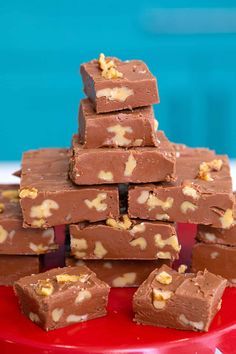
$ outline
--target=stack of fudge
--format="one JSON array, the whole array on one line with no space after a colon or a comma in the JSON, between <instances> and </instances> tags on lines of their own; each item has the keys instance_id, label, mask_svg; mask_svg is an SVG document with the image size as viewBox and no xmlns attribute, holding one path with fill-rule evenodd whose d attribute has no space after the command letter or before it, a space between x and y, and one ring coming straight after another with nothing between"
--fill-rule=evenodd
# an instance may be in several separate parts
<instances>
[{"instance_id":1,"label":"stack of fudge","mask_svg":"<svg viewBox=\"0 0 236 354\"><path fill-rule=\"evenodd\" d=\"M102 53L99 58L81 66L81 72L86 99L81 100L79 112L79 132L72 137L71 149L43 149L27 152L23 155L19 196L23 221L20 228L31 235L38 232L40 237L46 237L56 225L67 225L70 239L70 255L66 259L66 268L52 270L47 273L21 279L15 285L15 290L19 297L23 313L46 330L104 315L110 287L141 286L134 295L133 304L136 322L183 329L207 330L216 312L220 309L222 295L227 281L218 275L224 276L230 285L236 284L236 273L233 269L234 262L227 255L235 252L234 232L235 228L234 214L235 200L232 188L228 157L224 155L216 155L214 151L204 148L190 148L184 145L170 143L162 131L157 130L158 124L154 117L152 105L159 102L156 80L142 61L135 60L123 62L115 58L105 58ZM183 265L176 272L170 268L179 255L181 249L176 232L176 223L192 223L198 225L197 242L193 249L192 268L197 274L183 274L187 267ZM15 240L15 229L3 227L1 222L1 244ZM23 237L21 248L29 249L29 237L26 244ZM72 306L63 307L66 298ZM99 305L96 309L96 292ZM41 243L40 250L45 248ZM206 268L217 275L211 274Z\"/></svg>"},{"instance_id":2,"label":"stack of fudge","mask_svg":"<svg viewBox=\"0 0 236 354\"><path fill-rule=\"evenodd\" d=\"M49 228L45 230L41 229L27 229L22 227L23 220L19 200L19 185L0 185L0 285L11 285L21 277L35 273L39 273L43 268L44 254L52 252L59 247L55 241L55 233L53 228Z\"/></svg>"},{"instance_id":3,"label":"stack of fudge","mask_svg":"<svg viewBox=\"0 0 236 354\"><path fill-rule=\"evenodd\" d=\"M190 148L184 145L170 143L162 131L157 130L158 124L154 116L152 105L159 102L159 98L156 79L142 61L135 60L123 62L115 58L106 58L102 54L98 59L81 65L81 73L87 98L81 100L79 111L79 132L72 137L72 147L68 149L42 149L27 152L23 154L20 188L20 201L23 218L23 230L37 230L40 234L57 225L68 225L70 234L71 254L66 260L67 265L75 265L84 263L94 271L100 278L111 286L138 286L144 281L150 272L165 263L170 266L174 260L178 259L181 246L178 241L175 223L181 222L201 225L197 236L198 242L194 248L194 252L206 253L212 247L211 257L193 257L194 270L209 268L212 260L212 270L215 270L216 253L234 252L233 235L231 241L219 242L213 237L203 240L200 235L201 228L207 227L222 229L223 234L233 232L234 220L234 198L228 158L224 155L216 155L214 151L204 148ZM218 272L234 283L236 276Z\"/></svg>"},{"instance_id":4,"label":"stack of fudge","mask_svg":"<svg viewBox=\"0 0 236 354\"><path fill-rule=\"evenodd\" d=\"M170 181L175 178L175 150L162 132L157 131L158 124L155 119L152 104L159 102L156 80L143 62L135 60L126 63L114 58L105 59L102 54L99 59L81 66L81 73L84 84L84 90L88 98L81 100L79 111L79 130L78 135L73 136L69 172L71 180L82 188L86 185L96 186L96 188L106 185L119 193L119 208L118 215L111 211L99 221L91 219L70 225L71 254L73 258L67 258L67 265L72 265L84 263L96 273L103 280L112 286L137 286L144 280L151 271L165 263L170 264L178 257L180 249L174 224L166 222L142 220L129 217L127 213L127 196L129 183L136 184L151 182ZM85 207L98 212L107 210L107 195L102 190L96 197L85 201Z\"/></svg>"}]
</instances>

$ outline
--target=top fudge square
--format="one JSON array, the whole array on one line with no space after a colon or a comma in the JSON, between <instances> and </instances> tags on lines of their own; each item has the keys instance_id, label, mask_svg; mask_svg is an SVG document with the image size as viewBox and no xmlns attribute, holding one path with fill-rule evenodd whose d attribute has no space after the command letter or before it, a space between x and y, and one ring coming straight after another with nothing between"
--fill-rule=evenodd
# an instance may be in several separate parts
<instances>
[{"instance_id":1,"label":"top fudge square","mask_svg":"<svg viewBox=\"0 0 236 354\"><path fill-rule=\"evenodd\" d=\"M101 54L98 60L93 60L87 63L82 64L80 70L84 86L84 92L93 103L97 113L101 113L133 108L151 105L159 102L159 98L156 79L150 72L145 63L139 60L124 61L111 57L106 58Z\"/></svg>"}]
</instances>

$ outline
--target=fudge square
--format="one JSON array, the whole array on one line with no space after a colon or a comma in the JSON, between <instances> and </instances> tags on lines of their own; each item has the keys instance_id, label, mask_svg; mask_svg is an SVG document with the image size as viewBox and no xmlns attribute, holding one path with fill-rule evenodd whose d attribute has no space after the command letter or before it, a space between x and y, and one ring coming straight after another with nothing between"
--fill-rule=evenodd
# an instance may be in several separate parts
<instances>
[{"instance_id":1,"label":"fudge square","mask_svg":"<svg viewBox=\"0 0 236 354\"><path fill-rule=\"evenodd\" d=\"M174 145L176 152L176 170L177 180L169 183L146 184L129 187L128 208L129 217L152 220L161 220L179 222L210 225L226 229L231 227L234 222L234 198L232 190L232 180L230 174L230 170L228 157L224 155L216 155L213 151L206 149L189 148L182 145Z\"/></svg>"},{"instance_id":2,"label":"fudge square","mask_svg":"<svg viewBox=\"0 0 236 354\"><path fill-rule=\"evenodd\" d=\"M93 102L96 112L99 113L128 109L151 105L159 102L159 99L156 79L150 72L145 63L139 60L124 61L124 62L116 58L105 58L103 54L101 54L98 60L93 60L87 63L81 65L80 70L84 86L84 91L88 98Z\"/></svg>"},{"instance_id":3,"label":"fudge square","mask_svg":"<svg viewBox=\"0 0 236 354\"><path fill-rule=\"evenodd\" d=\"M154 116L154 114L152 106L137 108L133 110L127 110L108 113L98 114L94 111L92 104L88 99L83 99L80 104L79 115L79 142L86 148L115 147L149 146L158 146L158 142L156 138L156 131L158 127L158 123Z\"/></svg>"},{"instance_id":4,"label":"fudge square","mask_svg":"<svg viewBox=\"0 0 236 354\"><path fill-rule=\"evenodd\" d=\"M106 309L110 287L105 283L97 278L95 274L90 269L85 266L72 267L56 268L41 274L24 277L17 281L14 285L14 289L19 301L22 312L32 321L47 331L58 328L67 326L71 324L105 316L107 312Z\"/></svg>"},{"instance_id":5,"label":"fudge square","mask_svg":"<svg viewBox=\"0 0 236 354\"><path fill-rule=\"evenodd\" d=\"M69 162L69 153L68 149L41 149L39 150L31 151L24 153L23 157L20 190L19 196L23 215L23 226L33 228L46 228L53 226L73 223L87 220L93 222L100 220L105 220L109 217L119 217L119 199L117 186L102 186L80 187L74 185L70 180L68 176Z\"/></svg>"},{"instance_id":6,"label":"fudge square","mask_svg":"<svg viewBox=\"0 0 236 354\"><path fill-rule=\"evenodd\" d=\"M66 265L68 266L85 265L95 272L98 277L112 287L136 287L140 285L148 276L153 270L160 267L164 264L171 266L171 261L166 259L150 260L85 260L79 260L73 257L66 257Z\"/></svg>"},{"instance_id":7,"label":"fudge square","mask_svg":"<svg viewBox=\"0 0 236 354\"><path fill-rule=\"evenodd\" d=\"M54 228L50 228L46 230L36 229L26 229L22 227L23 220L19 200L19 185L0 185L0 254L10 254L21 255L40 254L49 252L58 248L58 246L55 242Z\"/></svg>"},{"instance_id":8,"label":"fudge square","mask_svg":"<svg viewBox=\"0 0 236 354\"><path fill-rule=\"evenodd\" d=\"M201 242L197 242L192 249L192 271L196 272L202 270L206 269L215 274L221 275L223 277L228 280L228 287L236 287L236 246L228 246L220 244L205 243Z\"/></svg>"},{"instance_id":9,"label":"fudge square","mask_svg":"<svg viewBox=\"0 0 236 354\"><path fill-rule=\"evenodd\" d=\"M208 331L210 325L215 315L219 310L221 306L221 298L226 286L226 280L207 271L197 273L196 275L192 274L180 274L164 264L159 270L157 269L152 272L147 279L138 289L134 295L133 300L133 308L135 315L134 321L140 324L152 325L162 327L169 327L183 330L204 331Z\"/></svg>"},{"instance_id":10,"label":"fudge square","mask_svg":"<svg viewBox=\"0 0 236 354\"><path fill-rule=\"evenodd\" d=\"M43 268L43 261L42 256L30 255L4 255L0 254L0 285L7 286L12 286L14 282L21 278L34 273L35 274L41 272Z\"/></svg>"},{"instance_id":11,"label":"fudge square","mask_svg":"<svg viewBox=\"0 0 236 354\"><path fill-rule=\"evenodd\" d=\"M72 154L70 162L70 178L75 184L82 185L86 185L120 183L138 183L160 181L169 181L175 179L175 152L171 144L162 131L158 131L157 136L159 143L159 147L142 147L126 149L122 148L116 148L85 149L78 142L78 136L74 135L72 143Z\"/></svg>"},{"instance_id":12,"label":"fudge square","mask_svg":"<svg viewBox=\"0 0 236 354\"><path fill-rule=\"evenodd\" d=\"M179 244L174 224L154 221L140 221L129 219L128 215L124 214L120 219L114 219L110 218L105 221L107 222L70 224L70 236L71 254L79 259L164 259L168 259L172 261L178 258L181 247Z\"/></svg>"}]
</instances>

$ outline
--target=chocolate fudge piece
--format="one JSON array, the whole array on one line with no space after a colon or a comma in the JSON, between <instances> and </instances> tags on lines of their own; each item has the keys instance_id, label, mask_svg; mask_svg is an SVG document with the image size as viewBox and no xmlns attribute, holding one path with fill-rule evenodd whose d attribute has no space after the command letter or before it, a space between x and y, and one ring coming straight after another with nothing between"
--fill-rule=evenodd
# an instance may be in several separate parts
<instances>
[{"instance_id":1,"label":"chocolate fudge piece","mask_svg":"<svg viewBox=\"0 0 236 354\"><path fill-rule=\"evenodd\" d=\"M221 307L221 298L226 285L226 280L207 271L199 272L195 275L191 274L181 274L164 265L159 269L154 270L147 279L138 289L134 295L133 302L133 308L135 315L134 319L137 323L157 326L174 328L183 330L204 331L208 331L210 325L215 315Z\"/></svg>"},{"instance_id":2,"label":"chocolate fudge piece","mask_svg":"<svg viewBox=\"0 0 236 354\"><path fill-rule=\"evenodd\" d=\"M116 147L150 146L158 146L158 142L156 138L156 132L158 124L155 118L152 106L137 108L132 111L128 110L121 111L101 114L96 114L91 103L88 99L83 99L80 104L79 117L79 140L84 148Z\"/></svg>"},{"instance_id":3,"label":"chocolate fudge piece","mask_svg":"<svg viewBox=\"0 0 236 354\"><path fill-rule=\"evenodd\" d=\"M171 262L168 260L159 259L157 260L108 260L78 260L73 257L66 257L66 265L69 266L81 265L83 264L90 268L98 277L112 287L136 287L140 285L148 276L153 270L160 267L164 264L171 266Z\"/></svg>"},{"instance_id":4,"label":"chocolate fudge piece","mask_svg":"<svg viewBox=\"0 0 236 354\"><path fill-rule=\"evenodd\" d=\"M40 272L42 268L42 262L41 257L37 256L13 255L0 255L0 285L8 286L12 286L14 282L23 277L28 275L35 274Z\"/></svg>"},{"instance_id":5,"label":"chocolate fudge piece","mask_svg":"<svg viewBox=\"0 0 236 354\"><path fill-rule=\"evenodd\" d=\"M87 63L81 65L80 71L84 86L84 91L87 96L93 103L97 113L108 112L133 108L151 105L159 102L159 99L156 79L150 72L145 63L139 60L124 61L123 62L116 58L107 57L107 58L100 56L99 60L93 60Z\"/></svg>"},{"instance_id":6,"label":"chocolate fudge piece","mask_svg":"<svg viewBox=\"0 0 236 354\"><path fill-rule=\"evenodd\" d=\"M112 183L138 183L158 181L169 181L175 179L175 153L171 143L168 141L163 132L158 131L157 136L159 143L159 147L143 147L126 149L118 148L84 149L82 145L78 144L78 135L74 136L72 144L73 153L70 162L70 177L74 183L85 185Z\"/></svg>"},{"instance_id":7,"label":"chocolate fudge piece","mask_svg":"<svg viewBox=\"0 0 236 354\"><path fill-rule=\"evenodd\" d=\"M220 275L228 280L228 286L236 287L236 247L232 247L218 244L208 244L200 242L194 245L192 251L192 271L196 272L197 271L206 269L215 274Z\"/></svg>"},{"instance_id":8,"label":"chocolate fudge piece","mask_svg":"<svg viewBox=\"0 0 236 354\"><path fill-rule=\"evenodd\" d=\"M231 227L234 221L234 198L232 190L232 182L230 172L228 157L226 156L217 155L212 151L205 149L197 149L174 145L177 154L176 165L176 170L177 180L169 183L147 184L129 187L128 213L131 218L136 218L152 220L161 220L188 223L204 224L227 229Z\"/></svg>"},{"instance_id":9,"label":"chocolate fudge piece","mask_svg":"<svg viewBox=\"0 0 236 354\"><path fill-rule=\"evenodd\" d=\"M129 219L127 215L123 215L121 219L114 219L110 218L103 222L95 223L91 224L87 223L82 223L70 225L71 249L71 254L79 259L168 259L173 260L178 259L180 248L174 225L170 223L153 222L147 221L142 222Z\"/></svg>"},{"instance_id":10,"label":"chocolate fudge piece","mask_svg":"<svg viewBox=\"0 0 236 354\"><path fill-rule=\"evenodd\" d=\"M75 267L71 267L57 268L43 273L22 278L14 284L14 289L18 297L22 313L46 331L67 326L71 324L85 321L96 318L101 317L106 315L106 307L108 299L109 290L109 286L105 283L97 278L95 274L85 266L79 266Z\"/></svg>"},{"instance_id":11,"label":"chocolate fudge piece","mask_svg":"<svg viewBox=\"0 0 236 354\"><path fill-rule=\"evenodd\" d=\"M19 185L0 185L0 209L1 207L0 216L0 254L19 254L40 254L49 252L58 248L58 246L54 239L54 229L50 228L46 230L34 229L24 229L22 226L22 215L18 197Z\"/></svg>"},{"instance_id":12,"label":"chocolate fudge piece","mask_svg":"<svg viewBox=\"0 0 236 354\"><path fill-rule=\"evenodd\" d=\"M119 203L118 190L117 186L102 186L80 187L74 185L68 177L69 153L67 149L42 149L33 151L26 152L23 157L22 168L22 174L20 188L20 200L23 213L24 227L39 228L47 228L51 226L74 223L87 220L93 222L100 220L104 220L111 216L114 217L119 217Z\"/></svg>"}]
</instances>

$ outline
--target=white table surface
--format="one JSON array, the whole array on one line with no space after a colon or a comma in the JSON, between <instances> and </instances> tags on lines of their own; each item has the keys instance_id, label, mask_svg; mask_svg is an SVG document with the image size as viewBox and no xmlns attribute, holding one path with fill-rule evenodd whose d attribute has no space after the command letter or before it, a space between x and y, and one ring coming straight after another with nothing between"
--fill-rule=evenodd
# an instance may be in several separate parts
<instances>
[{"instance_id":1,"label":"white table surface","mask_svg":"<svg viewBox=\"0 0 236 354\"><path fill-rule=\"evenodd\" d=\"M12 176L12 173L20 169L20 162L0 162L0 183L19 183L19 178ZM232 159L230 162L231 166L231 172L233 180L233 190L235 190L236 192L236 159Z\"/></svg>"}]
</instances>

